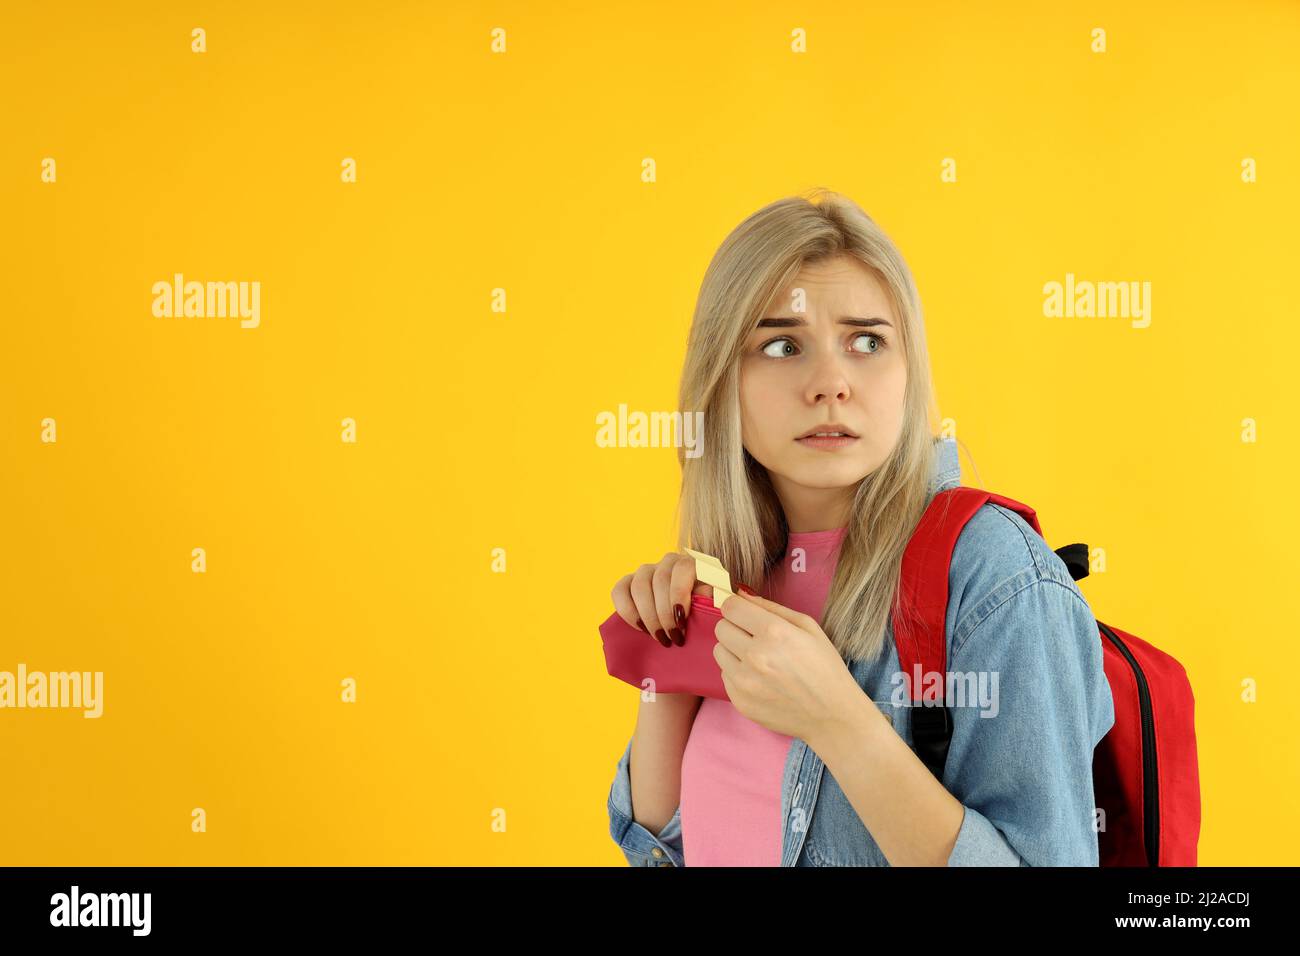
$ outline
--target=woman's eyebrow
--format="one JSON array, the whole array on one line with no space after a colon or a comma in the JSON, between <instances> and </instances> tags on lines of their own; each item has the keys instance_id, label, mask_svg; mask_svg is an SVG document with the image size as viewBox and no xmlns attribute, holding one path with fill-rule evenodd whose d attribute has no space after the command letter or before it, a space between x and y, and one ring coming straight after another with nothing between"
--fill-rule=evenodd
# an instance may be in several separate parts
<instances>
[{"instance_id":1,"label":"woman's eyebrow","mask_svg":"<svg viewBox=\"0 0 1300 956\"><path fill-rule=\"evenodd\" d=\"M775 328L784 328L804 326L808 324L806 320L796 317L771 317L759 319L756 328L770 327ZM860 327L869 327L882 325L893 328L891 324L884 319L872 317L868 318L850 317L844 317L838 320L838 324Z\"/></svg>"}]
</instances>

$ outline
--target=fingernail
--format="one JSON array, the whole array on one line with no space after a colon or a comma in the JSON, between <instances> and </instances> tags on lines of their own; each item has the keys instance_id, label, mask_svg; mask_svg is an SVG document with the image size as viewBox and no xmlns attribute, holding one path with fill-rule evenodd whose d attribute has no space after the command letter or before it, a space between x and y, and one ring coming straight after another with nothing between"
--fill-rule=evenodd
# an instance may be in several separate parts
<instances>
[{"instance_id":1,"label":"fingernail","mask_svg":"<svg viewBox=\"0 0 1300 956\"><path fill-rule=\"evenodd\" d=\"M684 633L686 629L686 615L682 605L676 604L674 607L674 614L678 628Z\"/></svg>"},{"instance_id":2,"label":"fingernail","mask_svg":"<svg viewBox=\"0 0 1300 956\"><path fill-rule=\"evenodd\" d=\"M738 590L742 593L748 595L752 595L756 596L757 592L753 590L744 584L742 583L737 585Z\"/></svg>"},{"instance_id":3,"label":"fingernail","mask_svg":"<svg viewBox=\"0 0 1300 956\"><path fill-rule=\"evenodd\" d=\"M649 634L649 632L641 620L638 619L635 626L644 632Z\"/></svg>"},{"instance_id":4,"label":"fingernail","mask_svg":"<svg viewBox=\"0 0 1300 956\"><path fill-rule=\"evenodd\" d=\"M684 635L680 629L675 627L668 630L674 644L680 647L684 645Z\"/></svg>"},{"instance_id":5,"label":"fingernail","mask_svg":"<svg viewBox=\"0 0 1300 956\"><path fill-rule=\"evenodd\" d=\"M665 648L673 646L672 645L671 641L665 633L663 629L661 629L656 632L655 637Z\"/></svg>"}]
</instances>

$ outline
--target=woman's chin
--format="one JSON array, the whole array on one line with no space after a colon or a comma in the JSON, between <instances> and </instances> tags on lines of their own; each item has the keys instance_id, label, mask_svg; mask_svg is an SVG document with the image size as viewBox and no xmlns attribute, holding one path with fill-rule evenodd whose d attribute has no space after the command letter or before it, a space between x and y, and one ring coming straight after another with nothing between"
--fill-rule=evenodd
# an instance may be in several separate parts
<instances>
[{"instance_id":1,"label":"woman's chin","mask_svg":"<svg viewBox=\"0 0 1300 956\"><path fill-rule=\"evenodd\" d=\"M791 466L784 474L787 480L802 487L823 489L846 488L855 485L873 471L860 462L843 461L837 462L826 461L813 466L803 463Z\"/></svg>"}]
</instances>

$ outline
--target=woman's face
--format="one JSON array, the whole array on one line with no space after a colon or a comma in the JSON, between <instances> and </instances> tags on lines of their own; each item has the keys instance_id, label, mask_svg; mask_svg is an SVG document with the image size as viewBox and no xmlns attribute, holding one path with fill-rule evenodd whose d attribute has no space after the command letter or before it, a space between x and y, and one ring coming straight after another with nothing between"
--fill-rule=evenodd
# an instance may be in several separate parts
<instances>
[{"instance_id":1,"label":"woman's face","mask_svg":"<svg viewBox=\"0 0 1300 956\"><path fill-rule=\"evenodd\" d=\"M899 339L899 322L883 284L858 259L844 255L815 264L805 264L790 286L780 294L746 339L740 366L742 440L746 449L769 473L792 531L816 531L843 526L857 484L881 465L896 445L901 429L907 368ZM855 437L827 440L801 439L812 431L848 431Z\"/></svg>"}]
</instances>

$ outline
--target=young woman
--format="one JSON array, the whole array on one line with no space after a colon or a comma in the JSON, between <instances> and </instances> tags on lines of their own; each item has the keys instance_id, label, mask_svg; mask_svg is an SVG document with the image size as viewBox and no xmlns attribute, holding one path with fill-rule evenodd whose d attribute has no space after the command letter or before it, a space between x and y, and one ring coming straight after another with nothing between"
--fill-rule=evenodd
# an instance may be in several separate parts
<instances>
[{"instance_id":1,"label":"young woman","mask_svg":"<svg viewBox=\"0 0 1300 956\"><path fill-rule=\"evenodd\" d=\"M936 441L929 428L935 409L920 302L909 269L893 243L859 207L844 197L819 190L814 196L778 200L750 216L727 237L706 271L691 328L679 398L681 411L704 410L704 455L687 459L683 452L679 543L718 557L743 592L723 603L714 653L731 701L662 694L641 701L635 731L618 763L608 802L611 835L632 865L1098 865L1092 774L1093 749L1115 721L1095 618L1062 561L1017 513L986 503L961 532L951 563L946 629L948 667L988 689L951 711L954 727L941 783L912 751L910 707L894 707L901 681L889 614L904 548L933 494L961 482L954 440ZM693 558L675 551L619 580L611 596L619 616L666 645L681 645L696 583Z\"/></svg>"}]
</instances>

